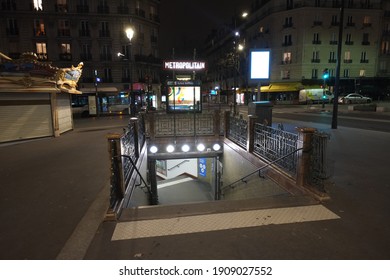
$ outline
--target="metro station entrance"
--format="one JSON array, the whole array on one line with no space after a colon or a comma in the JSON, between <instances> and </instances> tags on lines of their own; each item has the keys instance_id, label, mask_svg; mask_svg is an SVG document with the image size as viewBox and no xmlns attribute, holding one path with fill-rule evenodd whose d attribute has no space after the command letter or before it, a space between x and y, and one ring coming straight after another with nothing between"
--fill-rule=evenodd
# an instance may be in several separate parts
<instances>
[{"instance_id":1,"label":"metro station entrance","mask_svg":"<svg viewBox=\"0 0 390 280\"><path fill-rule=\"evenodd\" d=\"M191 149L197 146L186 143L175 144L175 149L180 149L180 152L165 152L160 153L156 152L152 153L156 148L155 144L148 145L147 166L147 171L150 184L153 204L173 204L206 201L211 201L220 199L220 193L222 166L220 159L223 152L220 143L214 144L215 148L219 147L217 151L210 148L206 148L202 151L187 151L187 145ZM201 147L205 144L201 143L197 145ZM164 144L159 146L164 149Z\"/></svg>"}]
</instances>

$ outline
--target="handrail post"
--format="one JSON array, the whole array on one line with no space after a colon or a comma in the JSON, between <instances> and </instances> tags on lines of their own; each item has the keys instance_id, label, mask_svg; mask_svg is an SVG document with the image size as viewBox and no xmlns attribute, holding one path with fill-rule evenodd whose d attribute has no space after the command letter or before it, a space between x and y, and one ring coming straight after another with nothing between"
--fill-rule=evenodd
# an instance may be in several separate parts
<instances>
[{"instance_id":1,"label":"handrail post","mask_svg":"<svg viewBox=\"0 0 390 280\"><path fill-rule=\"evenodd\" d=\"M257 116L250 115L248 116L248 120L247 139L247 152L249 153L253 153L254 149L254 142L255 128L255 124L257 120Z\"/></svg>"},{"instance_id":2,"label":"handrail post","mask_svg":"<svg viewBox=\"0 0 390 280\"><path fill-rule=\"evenodd\" d=\"M134 139L134 147L135 157L138 158L139 158L140 154L139 139L139 122L138 124L139 119L135 117L131 117L129 122L129 126L132 126L134 133L133 135Z\"/></svg>"},{"instance_id":3,"label":"handrail post","mask_svg":"<svg viewBox=\"0 0 390 280\"><path fill-rule=\"evenodd\" d=\"M297 128L298 134L298 139L297 148L303 148L298 153L296 182L298 186L304 187L307 182L307 177L310 171L310 153L312 145L312 139L313 135L317 130L314 128L310 128L303 127Z\"/></svg>"},{"instance_id":4,"label":"handrail post","mask_svg":"<svg viewBox=\"0 0 390 280\"><path fill-rule=\"evenodd\" d=\"M123 175L121 171L122 169L122 164L118 157L120 158L121 154L120 142L121 136L120 134L107 134L108 145L108 149L110 160L110 205L106 215L112 217L116 220L116 209L118 206L118 204L122 199L124 197L125 189L123 182Z\"/></svg>"}]
</instances>

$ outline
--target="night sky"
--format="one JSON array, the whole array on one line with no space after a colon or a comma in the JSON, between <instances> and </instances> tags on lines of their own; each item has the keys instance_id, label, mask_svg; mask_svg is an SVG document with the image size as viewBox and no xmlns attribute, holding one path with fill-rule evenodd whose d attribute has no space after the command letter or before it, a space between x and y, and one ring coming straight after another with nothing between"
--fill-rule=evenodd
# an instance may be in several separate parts
<instances>
[{"instance_id":1,"label":"night sky","mask_svg":"<svg viewBox=\"0 0 390 280\"><path fill-rule=\"evenodd\" d=\"M161 52L160 54L162 58L172 58L172 49L175 48L175 58L183 58L192 59L194 48L200 49L206 38L212 30L224 25L232 23L232 17L236 12L240 14L244 10L249 11L252 0L231 1L223 0L161 0L160 13L161 22L160 31L160 42Z\"/></svg>"}]
</instances>

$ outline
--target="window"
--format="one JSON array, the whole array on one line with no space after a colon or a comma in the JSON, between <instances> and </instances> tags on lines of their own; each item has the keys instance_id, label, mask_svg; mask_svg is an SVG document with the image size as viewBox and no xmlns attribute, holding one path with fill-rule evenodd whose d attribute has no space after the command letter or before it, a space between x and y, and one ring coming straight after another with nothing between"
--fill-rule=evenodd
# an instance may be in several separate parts
<instances>
[{"instance_id":1,"label":"window","mask_svg":"<svg viewBox=\"0 0 390 280\"><path fill-rule=\"evenodd\" d=\"M101 48L101 60L105 61L110 60L112 59L111 52L111 46L109 45L103 45Z\"/></svg>"},{"instance_id":2,"label":"window","mask_svg":"<svg viewBox=\"0 0 390 280\"><path fill-rule=\"evenodd\" d=\"M366 73L367 72L363 69L362 68L359 72L359 76L361 77L365 77Z\"/></svg>"},{"instance_id":3,"label":"window","mask_svg":"<svg viewBox=\"0 0 390 280\"><path fill-rule=\"evenodd\" d=\"M46 36L46 34L44 22L42 19L37 19L35 20L34 21L34 36Z\"/></svg>"},{"instance_id":4,"label":"window","mask_svg":"<svg viewBox=\"0 0 390 280\"><path fill-rule=\"evenodd\" d=\"M292 19L292 17L286 17L285 20L285 22L283 26L284 28L291 27L293 26Z\"/></svg>"},{"instance_id":5,"label":"window","mask_svg":"<svg viewBox=\"0 0 390 280\"><path fill-rule=\"evenodd\" d=\"M87 20L81 20L80 25L80 36L87 37L89 37L90 36L89 23Z\"/></svg>"},{"instance_id":6,"label":"window","mask_svg":"<svg viewBox=\"0 0 390 280\"><path fill-rule=\"evenodd\" d=\"M350 51L346 51L344 54L344 63L352 63L351 54L351 52Z\"/></svg>"},{"instance_id":7,"label":"window","mask_svg":"<svg viewBox=\"0 0 390 280\"><path fill-rule=\"evenodd\" d=\"M322 25L322 20L320 15L315 15L315 18L313 24L314 26L318 26Z\"/></svg>"},{"instance_id":8,"label":"window","mask_svg":"<svg viewBox=\"0 0 390 280\"><path fill-rule=\"evenodd\" d=\"M57 0L56 7L55 5L56 9L56 12L61 12L65 13L68 12L67 0Z\"/></svg>"},{"instance_id":9,"label":"window","mask_svg":"<svg viewBox=\"0 0 390 280\"><path fill-rule=\"evenodd\" d=\"M348 45L353 45L352 36L353 35L349 33L347 34L346 35L346 39L345 44Z\"/></svg>"},{"instance_id":10,"label":"window","mask_svg":"<svg viewBox=\"0 0 390 280\"><path fill-rule=\"evenodd\" d=\"M347 19L347 26L355 26L355 22L354 24L352 16L348 16Z\"/></svg>"},{"instance_id":11,"label":"window","mask_svg":"<svg viewBox=\"0 0 390 280\"><path fill-rule=\"evenodd\" d=\"M321 5L321 0L315 0L315 7L320 7Z\"/></svg>"},{"instance_id":12,"label":"window","mask_svg":"<svg viewBox=\"0 0 390 280\"><path fill-rule=\"evenodd\" d=\"M39 60L47 60L48 58L47 54L47 50L46 43L42 42L37 42L36 45L36 53L38 57Z\"/></svg>"},{"instance_id":13,"label":"window","mask_svg":"<svg viewBox=\"0 0 390 280\"><path fill-rule=\"evenodd\" d=\"M354 1L352 0L348 0L347 7L350 8L354 8Z\"/></svg>"},{"instance_id":14,"label":"window","mask_svg":"<svg viewBox=\"0 0 390 280\"><path fill-rule=\"evenodd\" d=\"M293 0L287 0L286 3L286 8L289 9L293 9L294 5Z\"/></svg>"},{"instance_id":15,"label":"window","mask_svg":"<svg viewBox=\"0 0 390 280\"><path fill-rule=\"evenodd\" d=\"M70 24L69 20L62 20L62 19L58 21L58 36L70 36Z\"/></svg>"},{"instance_id":16,"label":"window","mask_svg":"<svg viewBox=\"0 0 390 280\"><path fill-rule=\"evenodd\" d=\"M73 60L72 59L71 52L71 45L68 43L61 43L60 46L60 52L59 56L60 60L69 61Z\"/></svg>"},{"instance_id":17,"label":"window","mask_svg":"<svg viewBox=\"0 0 390 280\"><path fill-rule=\"evenodd\" d=\"M329 55L329 63L333 63L337 62L336 58L336 54L335 51L331 51Z\"/></svg>"},{"instance_id":18,"label":"window","mask_svg":"<svg viewBox=\"0 0 390 280\"><path fill-rule=\"evenodd\" d=\"M331 21L331 25L336 26L340 25L339 24L338 20L338 16L337 15L333 15Z\"/></svg>"},{"instance_id":19,"label":"window","mask_svg":"<svg viewBox=\"0 0 390 280\"><path fill-rule=\"evenodd\" d=\"M350 73L349 69L344 69L343 73L343 77L345 78L349 78L350 74Z\"/></svg>"},{"instance_id":20,"label":"window","mask_svg":"<svg viewBox=\"0 0 390 280\"><path fill-rule=\"evenodd\" d=\"M313 38L313 39L312 43L315 44L321 44L321 42L319 38L319 33L314 33Z\"/></svg>"},{"instance_id":21,"label":"window","mask_svg":"<svg viewBox=\"0 0 390 280\"><path fill-rule=\"evenodd\" d=\"M100 32L98 33L100 33L100 37L110 37L110 34L108 22L101 22L100 26L101 26Z\"/></svg>"},{"instance_id":22,"label":"window","mask_svg":"<svg viewBox=\"0 0 390 280\"><path fill-rule=\"evenodd\" d=\"M81 60L90 60L92 59L91 52L91 46L88 44L82 44L81 47L81 54L80 56Z\"/></svg>"},{"instance_id":23,"label":"window","mask_svg":"<svg viewBox=\"0 0 390 280\"><path fill-rule=\"evenodd\" d=\"M284 37L284 41L283 46L288 46L292 45L292 38L291 40L292 36L290 35L285 35Z\"/></svg>"},{"instance_id":24,"label":"window","mask_svg":"<svg viewBox=\"0 0 390 280\"><path fill-rule=\"evenodd\" d=\"M383 41L381 47L381 53L384 54L389 54L390 52L390 42L388 41Z\"/></svg>"},{"instance_id":25,"label":"window","mask_svg":"<svg viewBox=\"0 0 390 280\"><path fill-rule=\"evenodd\" d=\"M33 2L34 10L40 11L38 10L43 10L42 0L33 0Z\"/></svg>"},{"instance_id":26,"label":"window","mask_svg":"<svg viewBox=\"0 0 390 280\"><path fill-rule=\"evenodd\" d=\"M88 0L78 0L77 11L79 13L88 13L89 11Z\"/></svg>"},{"instance_id":27,"label":"window","mask_svg":"<svg viewBox=\"0 0 390 280\"><path fill-rule=\"evenodd\" d=\"M281 73L281 78L284 79L290 79L290 70L282 70Z\"/></svg>"},{"instance_id":28,"label":"window","mask_svg":"<svg viewBox=\"0 0 390 280\"><path fill-rule=\"evenodd\" d=\"M363 63L368 63L367 55L366 51L362 51L361 54L361 58L360 62Z\"/></svg>"},{"instance_id":29,"label":"window","mask_svg":"<svg viewBox=\"0 0 390 280\"><path fill-rule=\"evenodd\" d=\"M110 68L104 68L104 82L111 82L113 81L112 76L112 72Z\"/></svg>"},{"instance_id":30,"label":"window","mask_svg":"<svg viewBox=\"0 0 390 280\"><path fill-rule=\"evenodd\" d=\"M363 36L362 45L370 45L369 38L369 33L363 33Z\"/></svg>"},{"instance_id":31,"label":"window","mask_svg":"<svg viewBox=\"0 0 390 280\"><path fill-rule=\"evenodd\" d=\"M285 52L283 55L283 64L290 64L291 62L291 52Z\"/></svg>"},{"instance_id":32,"label":"window","mask_svg":"<svg viewBox=\"0 0 390 280\"><path fill-rule=\"evenodd\" d=\"M7 1L2 1L2 10L8 10L8 11L12 10L16 10L16 5L15 0L5 0Z\"/></svg>"},{"instance_id":33,"label":"window","mask_svg":"<svg viewBox=\"0 0 390 280\"><path fill-rule=\"evenodd\" d=\"M338 43L338 36L337 34L333 32L331 35L331 37L330 44L333 45L337 45Z\"/></svg>"},{"instance_id":34,"label":"window","mask_svg":"<svg viewBox=\"0 0 390 280\"><path fill-rule=\"evenodd\" d=\"M371 27L371 17L369 16L364 16L363 21L363 27Z\"/></svg>"},{"instance_id":35,"label":"window","mask_svg":"<svg viewBox=\"0 0 390 280\"><path fill-rule=\"evenodd\" d=\"M7 20L7 35L10 36L14 36L19 35L19 31L16 19L11 18Z\"/></svg>"},{"instance_id":36,"label":"window","mask_svg":"<svg viewBox=\"0 0 390 280\"><path fill-rule=\"evenodd\" d=\"M320 61L319 51L313 51L312 58L312 63L319 63Z\"/></svg>"},{"instance_id":37,"label":"window","mask_svg":"<svg viewBox=\"0 0 390 280\"><path fill-rule=\"evenodd\" d=\"M312 69L312 79L317 79L318 77L318 69Z\"/></svg>"},{"instance_id":38,"label":"window","mask_svg":"<svg viewBox=\"0 0 390 280\"><path fill-rule=\"evenodd\" d=\"M383 74L383 72L387 72L387 62L385 61L380 61L379 65L379 69Z\"/></svg>"}]
</instances>

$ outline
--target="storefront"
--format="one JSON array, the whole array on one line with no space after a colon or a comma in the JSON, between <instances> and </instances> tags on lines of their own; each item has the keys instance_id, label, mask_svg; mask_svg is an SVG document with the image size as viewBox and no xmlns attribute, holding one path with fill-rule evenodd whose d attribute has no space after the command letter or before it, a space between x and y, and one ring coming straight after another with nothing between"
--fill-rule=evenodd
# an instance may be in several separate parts
<instances>
[{"instance_id":1,"label":"storefront","mask_svg":"<svg viewBox=\"0 0 390 280\"><path fill-rule=\"evenodd\" d=\"M52 136L56 137L63 133L73 129L73 122L71 106L71 94L81 94L76 89L76 85L82 71L82 63L75 67L63 69L54 67L47 63L42 63L37 60L35 55L29 53L24 55L18 60L13 60L2 54L0 55L1 59L0 70L1 74L0 79L0 129L2 132L0 135L0 143L21 140Z\"/></svg>"}]
</instances>

